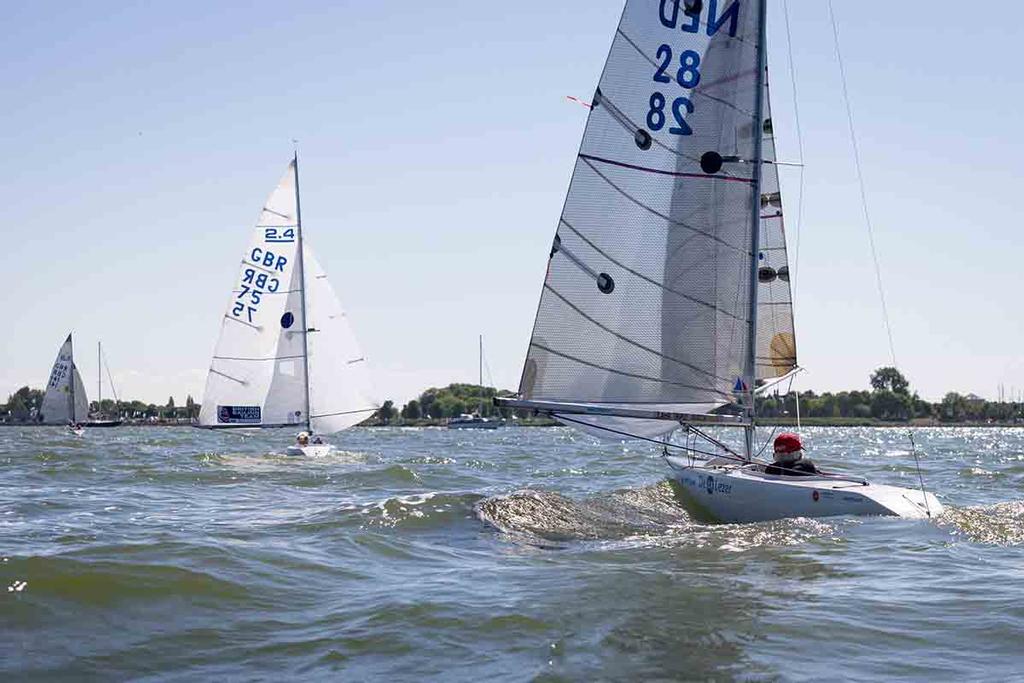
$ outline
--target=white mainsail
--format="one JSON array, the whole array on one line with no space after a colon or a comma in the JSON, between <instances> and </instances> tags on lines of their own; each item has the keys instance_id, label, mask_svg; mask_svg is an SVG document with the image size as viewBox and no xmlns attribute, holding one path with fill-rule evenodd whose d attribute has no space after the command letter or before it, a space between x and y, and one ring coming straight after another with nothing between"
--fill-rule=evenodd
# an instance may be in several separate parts
<instances>
[{"instance_id":1,"label":"white mainsail","mask_svg":"<svg viewBox=\"0 0 1024 683\"><path fill-rule=\"evenodd\" d=\"M760 179L754 162L770 122L758 67L763 4L741 0L628 0L596 91L555 238L519 390L519 407L565 404L567 411L545 410L578 426L580 422L638 436L664 435L679 426L680 416L701 416L748 396L757 380L784 374L796 363L782 218L758 219L754 213ZM753 230L763 232L774 274L753 288ZM771 194L772 209L781 204L773 165L762 195ZM764 160L774 160L774 144L768 144ZM755 315L751 294L759 297Z\"/></svg>"},{"instance_id":2,"label":"white mainsail","mask_svg":"<svg viewBox=\"0 0 1024 683\"><path fill-rule=\"evenodd\" d=\"M45 424L65 424L69 422L84 422L88 415L88 400L82 379L74 362L72 337L70 333L59 350L51 371L41 408L41 421Z\"/></svg>"},{"instance_id":3,"label":"white mainsail","mask_svg":"<svg viewBox=\"0 0 1024 683\"><path fill-rule=\"evenodd\" d=\"M377 408L369 398L365 364L343 312L309 246L303 246L297 187L297 161L293 160L262 210L253 236L244 254L223 322L207 379L199 420L200 426L218 428L299 426L329 434L364 420Z\"/></svg>"}]
</instances>

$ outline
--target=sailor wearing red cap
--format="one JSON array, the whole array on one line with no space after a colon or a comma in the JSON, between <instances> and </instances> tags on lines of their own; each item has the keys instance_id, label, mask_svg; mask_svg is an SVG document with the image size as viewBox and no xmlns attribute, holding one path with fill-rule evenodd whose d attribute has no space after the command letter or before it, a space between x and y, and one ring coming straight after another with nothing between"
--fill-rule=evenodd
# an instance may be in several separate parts
<instances>
[{"instance_id":1,"label":"sailor wearing red cap","mask_svg":"<svg viewBox=\"0 0 1024 683\"><path fill-rule=\"evenodd\" d=\"M803 446L799 436L792 433L782 433L774 440L774 462L766 467L765 473L772 475L805 476L818 474L817 466L808 458L803 457Z\"/></svg>"}]
</instances>

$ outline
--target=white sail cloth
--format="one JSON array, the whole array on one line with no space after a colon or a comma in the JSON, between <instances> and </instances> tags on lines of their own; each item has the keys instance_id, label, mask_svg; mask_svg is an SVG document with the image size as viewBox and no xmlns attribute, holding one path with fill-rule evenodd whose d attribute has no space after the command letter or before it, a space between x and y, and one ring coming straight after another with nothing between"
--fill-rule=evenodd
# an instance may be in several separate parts
<instances>
[{"instance_id":1,"label":"white sail cloth","mask_svg":"<svg viewBox=\"0 0 1024 683\"><path fill-rule=\"evenodd\" d=\"M42 422L46 424L65 424L69 422L84 422L88 416L88 399L82 379L74 363L72 335L70 333L59 350L52 367L40 411Z\"/></svg>"},{"instance_id":2,"label":"white sail cloth","mask_svg":"<svg viewBox=\"0 0 1024 683\"><path fill-rule=\"evenodd\" d=\"M200 425L215 428L305 426L328 434L364 420L377 408L369 398L369 381L364 360L340 305L307 244L299 255L300 230L296 189L296 166L293 160L261 212L252 240L244 253L211 364L200 415ZM303 309L303 282L306 290L305 313Z\"/></svg>"},{"instance_id":3,"label":"white sail cloth","mask_svg":"<svg viewBox=\"0 0 1024 683\"><path fill-rule=\"evenodd\" d=\"M755 363L758 382L780 378L798 367L794 326L791 281L785 233L783 202L778 170L774 132L772 123L768 81L766 77L765 82L763 108L765 120L762 126L762 155L766 162L762 167L761 200L758 309L757 320L757 345Z\"/></svg>"},{"instance_id":4,"label":"white sail cloth","mask_svg":"<svg viewBox=\"0 0 1024 683\"><path fill-rule=\"evenodd\" d=\"M756 119L757 100L768 95L758 88L758 50L761 4L747 1L628 0L598 85L552 249L519 391L522 400L659 408L668 412L707 413L746 394L752 380L783 375L796 361L781 215L772 221L753 219L755 134L770 129L770 121ZM752 231L761 228L775 276L758 285L760 323L751 320L749 298L752 273ZM648 437L666 433L678 427L676 422L572 415L570 419ZM749 325L758 324L754 379L747 376ZM772 208L781 206L774 166L766 188ZM774 144L768 144L765 159L774 159Z\"/></svg>"},{"instance_id":5,"label":"white sail cloth","mask_svg":"<svg viewBox=\"0 0 1024 683\"><path fill-rule=\"evenodd\" d=\"M304 258L307 292L307 306L310 325L316 331L309 335L310 408L311 426L315 432L324 433L336 432L359 423L371 415L380 406L372 391L372 382L367 361L361 350L351 325L322 268L309 247L304 241Z\"/></svg>"}]
</instances>

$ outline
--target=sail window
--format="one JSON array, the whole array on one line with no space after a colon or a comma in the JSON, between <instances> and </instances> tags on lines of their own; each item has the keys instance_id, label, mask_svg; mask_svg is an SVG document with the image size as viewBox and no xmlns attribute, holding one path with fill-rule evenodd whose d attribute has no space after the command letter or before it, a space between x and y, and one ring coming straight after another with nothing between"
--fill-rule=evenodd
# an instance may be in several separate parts
<instances>
[{"instance_id":1,"label":"sail window","mask_svg":"<svg viewBox=\"0 0 1024 683\"><path fill-rule=\"evenodd\" d=\"M636 146L642 150L648 150L652 145L652 138L649 132L642 128L638 128L634 135Z\"/></svg>"},{"instance_id":2,"label":"sail window","mask_svg":"<svg viewBox=\"0 0 1024 683\"><path fill-rule=\"evenodd\" d=\"M699 16L703 8L703 4L702 0L684 0L684 13L689 16Z\"/></svg>"},{"instance_id":3,"label":"sail window","mask_svg":"<svg viewBox=\"0 0 1024 683\"><path fill-rule=\"evenodd\" d=\"M785 282L790 282L790 273L788 265L782 267L778 269L777 274L779 279Z\"/></svg>"},{"instance_id":4,"label":"sail window","mask_svg":"<svg viewBox=\"0 0 1024 683\"><path fill-rule=\"evenodd\" d=\"M554 255L560 251L561 247L561 240L560 236L556 234L553 241L551 251L548 258L553 258Z\"/></svg>"},{"instance_id":5,"label":"sail window","mask_svg":"<svg viewBox=\"0 0 1024 683\"><path fill-rule=\"evenodd\" d=\"M718 153L714 151L708 151L701 156L700 163L701 169L708 174L716 174L721 170L723 163L723 157Z\"/></svg>"},{"instance_id":6,"label":"sail window","mask_svg":"<svg viewBox=\"0 0 1024 683\"><path fill-rule=\"evenodd\" d=\"M763 123L763 130L764 134L769 135L773 135L773 127L771 118L766 118Z\"/></svg>"},{"instance_id":7,"label":"sail window","mask_svg":"<svg viewBox=\"0 0 1024 683\"><path fill-rule=\"evenodd\" d=\"M290 312L285 312L281 318L281 326L285 329L289 329L294 323L294 315Z\"/></svg>"},{"instance_id":8,"label":"sail window","mask_svg":"<svg viewBox=\"0 0 1024 683\"><path fill-rule=\"evenodd\" d=\"M781 207L781 193L779 192L762 194L760 200L762 208L765 208L769 206Z\"/></svg>"},{"instance_id":9,"label":"sail window","mask_svg":"<svg viewBox=\"0 0 1024 683\"><path fill-rule=\"evenodd\" d=\"M614 291L615 285L613 278L606 273L600 273L597 279L598 290L605 294L609 294Z\"/></svg>"},{"instance_id":10,"label":"sail window","mask_svg":"<svg viewBox=\"0 0 1024 683\"><path fill-rule=\"evenodd\" d=\"M769 283L773 281L777 278L778 274L776 270L769 266L762 266L758 271L758 280L762 283Z\"/></svg>"}]
</instances>

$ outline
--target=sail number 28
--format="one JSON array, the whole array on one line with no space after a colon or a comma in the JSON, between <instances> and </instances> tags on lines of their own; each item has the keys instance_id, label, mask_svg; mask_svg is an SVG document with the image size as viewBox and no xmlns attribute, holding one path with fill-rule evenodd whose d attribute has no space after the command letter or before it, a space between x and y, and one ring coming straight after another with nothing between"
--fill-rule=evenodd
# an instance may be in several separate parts
<instances>
[{"instance_id":1,"label":"sail number 28","mask_svg":"<svg viewBox=\"0 0 1024 683\"><path fill-rule=\"evenodd\" d=\"M700 54L692 50L686 50L679 54L676 67L672 47L663 43L658 49L656 55L658 67L653 76L653 80L658 83L671 83L673 80L685 89L694 89L700 82ZM694 105L688 97L680 96L673 100L669 109L675 125L669 127L668 132L677 135L691 135L693 131L684 118L694 112ZM649 109L646 120L648 128L653 131L660 131L665 125L668 115L666 111L667 99L661 91L654 91L649 100ZM673 76L668 75L674 70Z\"/></svg>"}]
</instances>

